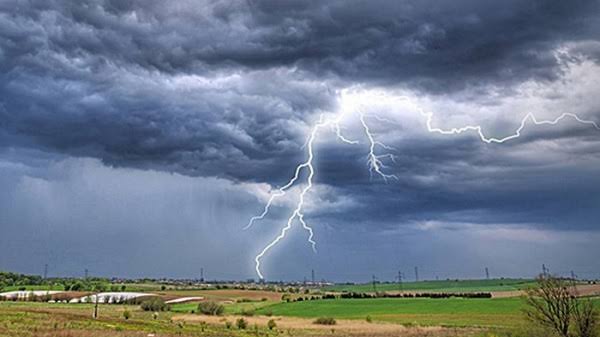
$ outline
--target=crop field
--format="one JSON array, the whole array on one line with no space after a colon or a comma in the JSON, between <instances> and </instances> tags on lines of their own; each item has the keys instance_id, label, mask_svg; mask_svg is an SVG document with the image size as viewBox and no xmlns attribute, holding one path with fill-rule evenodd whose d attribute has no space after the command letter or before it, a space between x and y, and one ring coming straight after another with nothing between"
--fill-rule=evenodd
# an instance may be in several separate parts
<instances>
[{"instance_id":1,"label":"crop field","mask_svg":"<svg viewBox=\"0 0 600 337\"><path fill-rule=\"evenodd\" d=\"M310 317L331 316L336 318L355 319L364 319L369 315L373 320L405 324L453 326L512 326L519 325L522 321L521 311L523 304L521 298L485 299L470 299L454 298L440 299L418 298L399 299L393 298L383 298L381 299L346 299L307 301L276 304L259 309L258 313L271 313L275 315L303 317Z\"/></svg>"},{"instance_id":2,"label":"crop field","mask_svg":"<svg viewBox=\"0 0 600 337\"><path fill-rule=\"evenodd\" d=\"M492 279L490 280L449 280L431 281L409 282L403 282L401 285L397 283L383 283L375 284L375 290L372 284L364 284L336 285L324 288L328 291L345 291L362 292L385 291L418 291L425 292L429 291L436 292L488 292L511 291L522 290L536 283L530 279Z\"/></svg>"},{"instance_id":3,"label":"crop field","mask_svg":"<svg viewBox=\"0 0 600 337\"><path fill-rule=\"evenodd\" d=\"M306 301L275 304L258 309L256 313L311 318L325 316L343 319L364 319L368 316L374 321L378 321L414 325L425 325L471 327L518 327L525 323L522 312L524 305L522 298L515 297L511 298L487 299L474 299L452 298L439 299L421 298L392 298L370 299L345 299ZM600 309L600 299L593 302Z\"/></svg>"}]
</instances>

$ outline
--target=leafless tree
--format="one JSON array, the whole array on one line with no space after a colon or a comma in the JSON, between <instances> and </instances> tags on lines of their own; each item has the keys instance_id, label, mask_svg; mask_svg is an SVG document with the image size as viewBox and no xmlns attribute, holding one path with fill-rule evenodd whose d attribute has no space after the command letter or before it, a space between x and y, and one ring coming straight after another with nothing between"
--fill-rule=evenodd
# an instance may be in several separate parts
<instances>
[{"instance_id":1,"label":"leafless tree","mask_svg":"<svg viewBox=\"0 0 600 337\"><path fill-rule=\"evenodd\" d=\"M525 300L527 305L525 312L526 316L532 321L540 325L553 331L561 337L594 337L597 320L597 313L590 300L578 297L577 289L573 280L567 280L552 276L546 275L542 275L537 278L537 286L526 290Z\"/></svg>"},{"instance_id":2,"label":"leafless tree","mask_svg":"<svg viewBox=\"0 0 600 337\"><path fill-rule=\"evenodd\" d=\"M574 308L574 315L575 327L576 333L578 337L593 337L597 336L596 328L598 321L598 314L594 307L593 302L589 299L584 299L577 301L577 302Z\"/></svg>"}]
</instances>

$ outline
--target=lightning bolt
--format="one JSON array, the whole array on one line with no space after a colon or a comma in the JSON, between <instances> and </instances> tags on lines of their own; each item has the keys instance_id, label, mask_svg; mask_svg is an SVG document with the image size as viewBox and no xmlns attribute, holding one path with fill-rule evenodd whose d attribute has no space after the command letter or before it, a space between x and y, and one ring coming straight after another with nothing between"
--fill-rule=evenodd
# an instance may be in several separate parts
<instances>
[{"instance_id":1,"label":"lightning bolt","mask_svg":"<svg viewBox=\"0 0 600 337\"><path fill-rule=\"evenodd\" d=\"M305 221L303 212L306 194L312 189L315 172L313 164L314 157L314 143L321 129L328 127L335 133L337 139L344 143L354 145L360 142L356 140L352 140L344 136L340 124L346 113L345 109L332 118L327 118L322 114L317 123L313 126L305 143L307 150L307 159L296 167L294 174L288 182L272 193L261 214L251 218L244 229L249 229L256 221L263 220L269 213L271 207L276 200L286 195L289 190L300 180L300 175L304 170L308 171L305 186L301 188L298 201L294 209L288 218L286 224L275 238L266 246L260 252L255 258L255 270L260 279L265 279L260 269L261 261L268 251L284 239L287 233L291 228L296 219L308 233L308 240L314 252L316 252L316 244L313 230ZM456 135L468 132L475 132L483 142L488 144L495 143L502 143L520 137L529 120L536 125L555 125L565 118L569 117L580 123L591 125L600 131L600 126L594 121L582 119L574 113L565 113L552 120L538 120L533 113L528 113L522 120L515 132L502 138L488 137L484 134L482 126L478 125L469 125L459 128L443 129L433 126L433 113L425 111L416 105L407 96L398 96L394 100L408 101L426 120L427 132L445 135ZM395 156L390 153L378 154L378 148L393 152L393 148L376 139L365 117L371 117L377 120L390 123L391 121L375 115L367 115L358 108L356 112L368 144L367 165L371 175L376 174L386 182L390 179L398 180L397 175L384 173L386 166L383 161L388 159L395 163ZM342 98L346 92L342 91Z\"/></svg>"},{"instance_id":2,"label":"lightning bolt","mask_svg":"<svg viewBox=\"0 0 600 337\"><path fill-rule=\"evenodd\" d=\"M513 134L507 136L502 138L486 137L483 132L481 125L470 125L459 128L454 128L446 130L438 128L432 127L432 123L433 113L420 112L427 117L426 123L428 131L432 133L437 133L445 135L455 135L470 131L476 132L482 141L489 144L494 143L501 143L518 138L525 127L529 119L536 125L556 125L562 120L568 117L572 118L578 122L584 124L588 124L593 126L600 131L600 126L596 123L594 121L581 119L580 117L572 113L564 113L553 120L538 120L532 113L528 113L521 121L520 125Z\"/></svg>"}]
</instances>

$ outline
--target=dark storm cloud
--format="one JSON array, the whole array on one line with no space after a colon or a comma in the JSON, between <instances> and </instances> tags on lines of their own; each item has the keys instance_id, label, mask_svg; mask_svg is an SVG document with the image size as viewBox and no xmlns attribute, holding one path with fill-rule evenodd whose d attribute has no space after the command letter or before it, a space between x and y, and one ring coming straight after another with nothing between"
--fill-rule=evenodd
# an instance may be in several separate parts
<instances>
[{"instance_id":1,"label":"dark storm cloud","mask_svg":"<svg viewBox=\"0 0 600 337\"><path fill-rule=\"evenodd\" d=\"M533 1L525 3L521 1L488 2L484 1L360 1L349 4L345 2L277 3L266 1L255 4L253 14L258 22L272 28L272 34L262 40L264 54L257 55L226 55L228 59L244 64L295 62L321 73L332 72L346 78L392 84L403 84L435 91L449 91L469 85L479 85L487 83L514 82L533 77L555 79L557 63L551 52L561 41L597 39L599 6L597 1L577 1L568 3L557 1Z\"/></svg>"},{"instance_id":2,"label":"dark storm cloud","mask_svg":"<svg viewBox=\"0 0 600 337\"><path fill-rule=\"evenodd\" d=\"M578 52L595 55L593 44L598 32L598 2L590 1L483 2L479 1L430 2L426 1L382 2L325 2L233 1L229 2L99 1L9 1L1 3L0 76L0 130L3 144L30 145L77 155L98 157L111 164L160 168L196 175L221 175L239 179L265 180L282 172L277 162L292 162L303 140L297 124L310 123L319 109L330 110L335 106L333 89L356 83L375 83L410 87L433 92L451 91L479 85L517 83L529 78L554 79L559 72L553 52L561 42L582 42ZM178 76L196 75L214 83L201 87L171 86ZM240 76L223 85L213 84L225 76Z\"/></svg>"},{"instance_id":3,"label":"dark storm cloud","mask_svg":"<svg viewBox=\"0 0 600 337\"><path fill-rule=\"evenodd\" d=\"M19 28L6 30L8 42L21 42L7 51L6 56L14 59L26 53L52 49L71 57L84 54L94 55L106 61L130 64L165 72L207 72L240 66L253 69L281 66L298 66L312 71L319 76L336 74L349 81L364 80L397 84L408 83L428 89L446 91L452 87L501 81L518 81L530 77L555 78L557 64L552 52L560 42L595 40L600 26L598 16L600 7L597 1L576 1L568 2L551 0L530 2L440 1L356 1L349 4L345 1L282 1L179 2L171 4L160 1L85 1L74 4L59 1L39 2L7 2L3 8L11 16L4 18L21 24ZM28 21L41 22L41 28L27 28Z\"/></svg>"},{"instance_id":4,"label":"dark storm cloud","mask_svg":"<svg viewBox=\"0 0 600 337\"><path fill-rule=\"evenodd\" d=\"M596 139L586 151L570 151L567 144L580 143L580 137L566 137L562 140L554 140L558 145L547 154L554 158L542 159L545 155L537 154L535 159L535 150L523 150L527 143L492 146L467 139L457 141L431 140L427 142L409 141L399 143L400 150L394 162L390 162L384 172L397 175L399 180L392 179L385 184L378 175L369 176L363 152L353 151L327 151L327 157L319 160L318 180L332 184L337 189L335 195L350 196L354 202L346 207L319 207L307 216L311 221L334 223L336 228L361 227L373 223L377 230L395 228L400 224L413 224L429 220L437 220L452 223L502 224L530 226L548 229L552 228L566 230L597 229L600 212L594 205L600 200L600 180L597 173L600 162L600 138L596 134ZM575 165L565 160L556 158L569 158L579 163ZM514 152L525 153L525 157L515 156ZM342 170L339 163L345 163Z\"/></svg>"},{"instance_id":5,"label":"dark storm cloud","mask_svg":"<svg viewBox=\"0 0 600 337\"><path fill-rule=\"evenodd\" d=\"M479 94L493 88L505 95L528 79L547 84L561 78L565 69L554 52L566 44L577 54L569 55L573 63L589 58L598 61L599 2L595 1L446 1L329 1L242 1L200 3L193 1L7 1L0 3L0 146L25 147L63 155L100 158L105 164L180 173L192 176L218 176L238 181L283 182L304 155L302 147L307 130L320 112L336 109L336 90L356 84L410 89L421 94L441 97L467 91L474 102L494 106L494 101ZM474 138L390 140L399 151L397 163L389 163L389 171L401 178L386 185L368 175L364 148L325 144L319 151L319 181L338 192L322 195L331 203L352 199L351 207L316 210L310 217L331 222L376 223L381 228L433 218L467 222L543 224L561 228L589 228L596 225L599 188L594 169L598 163L598 137L579 128L537 131L495 153ZM573 152L591 159L574 169L536 160L539 150L526 148L526 144L544 141L573 144ZM582 101L591 102L588 114L599 115L593 96ZM527 156L510 157L511 150L527 152ZM415 131L406 128L395 130L410 137Z\"/></svg>"}]
</instances>

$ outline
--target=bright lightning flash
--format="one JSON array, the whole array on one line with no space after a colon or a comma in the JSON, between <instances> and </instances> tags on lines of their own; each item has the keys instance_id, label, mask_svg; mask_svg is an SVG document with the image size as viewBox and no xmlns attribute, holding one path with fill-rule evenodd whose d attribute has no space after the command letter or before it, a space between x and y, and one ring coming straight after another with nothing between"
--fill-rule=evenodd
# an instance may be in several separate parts
<instances>
[{"instance_id":1,"label":"bright lightning flash","mask_svg":"<svg viewBox=\"0 0 600 337\"><path fill-rule=\"evenodd\" d=\"M353 112L357 114L368 143L369 151L367 157L367 164L371 175L376 174L386 182L390 179L398 180L397 175L384 173L385 166L384 160L396 161L391 153L378 154L378 149L390 151L395 149L377 140L367 122L367 117L372 117L378 121L391 122L378 116L366 114L357 108L366 97L356 96L348 90L342 90L341 95L342 108L338 114L332 117L321 115L317 123L312 127L305 145L307 149L307 159L296 167L293 177L284 185L273 192L260 215L252 217L244 229L250 228L256 221L263 220L268 214L275 200L286 195L290 188L296 186L302 172L307 170L306 182L300 191L298 202L280 232L255 258L255 270L260 279L264 279L261 269L261 260L269 250L283 240L296 219L308 233L308 241L311 245L314 252L316 252L316 244L312 228L305 222L303 209L306 195L313 186L313 180L315 173L313 164L314 156L314 143L322 129L329 128L334 132L338 140L351 145L359 144L359 141L346 138L342 132L342 128L340 124L349 112ZM520 125L513 134L501 138L487 137L480 125L469 125L459 128L443 129L432 126L433 120L433 113L424 111L413 103L408 96L391 96L381 92L372 92L365 95L369 102L384 100L390 103L404 102L409 104L426 118L427 132L445 135L456 135L467 132L476 132L481 140L487 144L496 143L502 143L519 137L529 120L536 125L555 125L565 118L569 117L580 123L591 125L600 131L600 126L594 121L582 119L574 113L564 113L552 120L538 120L532 113L528 113L521 121Z\"/></svg>"}]
</instances>

